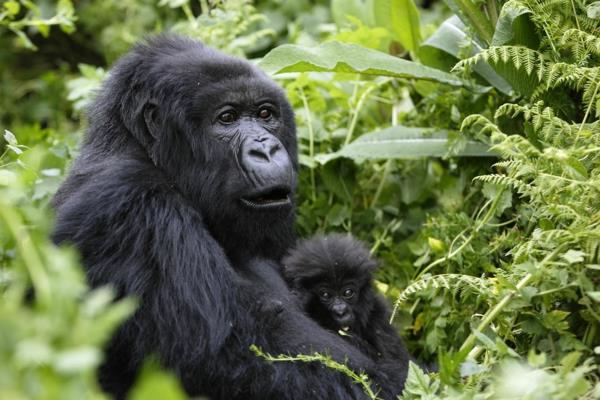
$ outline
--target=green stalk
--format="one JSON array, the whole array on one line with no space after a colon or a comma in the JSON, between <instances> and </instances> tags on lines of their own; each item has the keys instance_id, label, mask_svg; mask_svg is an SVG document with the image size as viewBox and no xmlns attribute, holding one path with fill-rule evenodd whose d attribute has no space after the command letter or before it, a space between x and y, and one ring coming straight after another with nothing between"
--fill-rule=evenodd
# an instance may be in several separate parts
<instances>
[{"instance_id":1,"label":"green stalk","mask_svg":"<svg viewBox=\"0 0 600 400\"><path fill-rule=\"evenodd\" d=\"M353 133L355 129L359 114L369 94L374 90L376 86L371 86L364 91L361 95L354 110L353 114L348 130L344 143L344 146L348 145L352 139Z\"/></svg>"},{"instance_id":2,"label":"green stalk","mask_svg":"<svg viewBox=\"0 0 600 400\"><path fill-rule=\"evenodd\" d=\"M304 90L300 87L300 96L302 100L306 116L306 121L309 134L309 156L312 162L314 162L314 132L308 102ZM316 183L315 178L314 167L311 166L310 169L311 189L311 193L312 201L316 201Z\"/></svg>"},{"instance_id":3,"label":"green stalk","mask_svg":"<svg viewBox=\"0 0 600 400\"><path fill-rule=\"evenodd\" d=\"M38 251L34 245L30 235L24 226L18 214L7 204L0 202L0 217L5 223L8 229L14 238L21 258L30 275L35 291L36 298L40 300L40 303L47 305L50 301L51 293L50 283Z\"/></svg>"},{"instance_id":4,"label":"green stalk","mask_svg":"<svg viewBox=\"0 0 600 400\"><path fill-rule=\"evenodd\" d=\"M385 183L389 175L391 167L391 160L387 160L385 164L383 175L377 188L377 189L370 206L372 208L374 208L382 192Z\"/></svg>"}]
</instances>

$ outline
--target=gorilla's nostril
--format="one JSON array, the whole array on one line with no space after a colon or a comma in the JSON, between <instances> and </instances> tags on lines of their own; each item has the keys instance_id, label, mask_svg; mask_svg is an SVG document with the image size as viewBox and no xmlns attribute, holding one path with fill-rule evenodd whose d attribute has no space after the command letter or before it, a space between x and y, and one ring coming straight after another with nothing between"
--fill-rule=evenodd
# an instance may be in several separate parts
<instances>
[{"instance_id":1,"label":"gorilla's nostril","mask_svg":"<svg viewBox=\"0 0 600 400\"><path fill-rule=\"evenodd\" d=\"M272 156L278 151L281 149L281 145L277 144L276 144L270 149L269 153L271 157Z\"/></svg>"},{"instance_id":2,"label":"gorilla's nostril","mask_svg":"<svg viewBox=\"0 0 600 400\"><path fill-rule=\"evenodd\" d=\"M270 160L269 156L267 155L265 151L256 149L251 149L248 154L249 154L250 157L264 161L269 162Z\"/></svg>"}]
</instances>

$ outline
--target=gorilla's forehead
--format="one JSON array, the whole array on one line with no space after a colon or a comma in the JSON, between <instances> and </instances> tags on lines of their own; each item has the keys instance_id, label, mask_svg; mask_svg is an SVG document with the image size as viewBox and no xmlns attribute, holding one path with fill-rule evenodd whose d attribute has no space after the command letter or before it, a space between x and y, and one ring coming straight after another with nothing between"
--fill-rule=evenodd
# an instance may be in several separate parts
<instances>
[{"instance_id":1,"label":"gorilla's forehead","mask_svg":"<svg viewBox=\"0 0 600 400\"><path fill-rule=\"evenodd\" d=\"M254 106L264 102L268 102L279 104L285 101L283 91L271 81L264 77L258 76L235 76L228 79L224 79L205 81L200 84L196 84L197 87L194 94L197 103L212 108L218 108L225 104L235 104L243 106Z\"/></svg>"}]
</instances>

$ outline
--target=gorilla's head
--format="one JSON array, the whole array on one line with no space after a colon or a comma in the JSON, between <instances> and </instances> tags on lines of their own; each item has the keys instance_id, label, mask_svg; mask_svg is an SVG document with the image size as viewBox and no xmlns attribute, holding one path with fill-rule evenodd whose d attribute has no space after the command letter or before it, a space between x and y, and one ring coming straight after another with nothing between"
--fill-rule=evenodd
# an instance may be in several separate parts
<instances>
[{"instance_id":1,"label":"gorilla's head","mask_svg":"<svg viewBox=\"0 0 600 400\"><path fill-rule=\"evenodd\" d=\"M106 149L109 153L145 159L162 172L176 190L200 212L211 232L232 257L243 257L246 253L279 257L293 239L294 201L297 167L295 127L293 112L282 90L261 71L246 61L223 54L192 40L172 35L164 35L153 38L138 46L114 67L102 94L91 111L92 136L88 141Z\"/></svg>"}]
</instances>

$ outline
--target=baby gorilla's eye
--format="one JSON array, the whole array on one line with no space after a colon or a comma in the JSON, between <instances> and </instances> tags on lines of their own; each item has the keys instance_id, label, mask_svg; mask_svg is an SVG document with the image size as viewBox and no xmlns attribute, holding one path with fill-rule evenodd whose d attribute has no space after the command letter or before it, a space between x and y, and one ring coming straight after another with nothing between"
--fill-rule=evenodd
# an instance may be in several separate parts
<instances>
[{"instance_id":1,"label":"baby gorilla's eye","mask_svg":"<svg viewBox=\"0 0 600 400\"><path fill-rule=\"evenodd\" d=\"M232 111L225 111L218 116L218 118L221 123L228 124L232 123L237 119L237 115Z\"/></svg>"},{"instance_id":2,"label":"baby gorilla's eye","mask_svg":"<svg viewBox=\"0 0 600 400\"><path fill-rule=\"evenodd\" d=\"M270 110L266 108L263 108L259 110L258 116L262 119L269 119L272 115L271 111Z\"/></svg>"},{"instance_id":3,"label":"baby gorilla's eye","mask_svg":"<svg viewBox=\"0 0 600 400\"><path fill-rule=\"evenodd\" d=\"M320 291L319 295L322 300L329 300L331 297L331 293L329 291L323 290L321 291Z\"/></svg>"},{"instance_id":4,"label":"baby gorilla's eye","mask_svg":"<svg viewBox=\"0 0 600 400\"><path fill-rule=\"evenodd\" d=\"M344 290L343 295L346 298L350 298L354 296L354 290L350 288L348 288Z\"/></svg>"}]
</instances>

